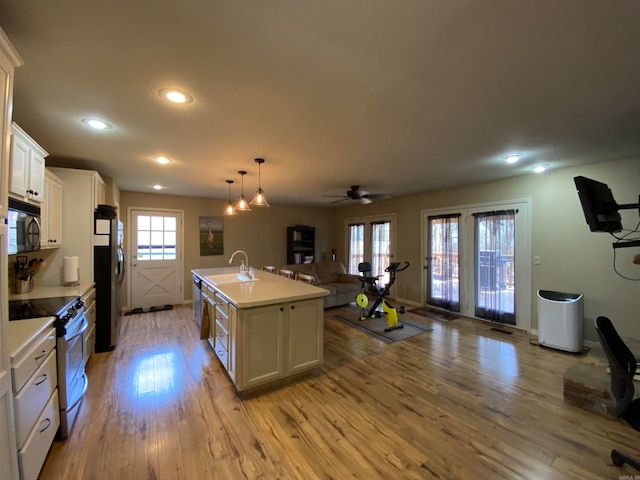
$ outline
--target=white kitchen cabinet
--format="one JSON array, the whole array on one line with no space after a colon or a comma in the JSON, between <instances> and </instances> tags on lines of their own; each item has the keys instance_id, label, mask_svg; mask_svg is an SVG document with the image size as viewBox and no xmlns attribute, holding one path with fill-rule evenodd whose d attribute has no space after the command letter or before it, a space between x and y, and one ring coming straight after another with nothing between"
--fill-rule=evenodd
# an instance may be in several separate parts
<instances>
[{"instance_id":1,"label":"white kitchen cabinet","mask_svg":"<svg viewBox=\"0 0 640 480\"><path fill-rule=\"evenodd\" d=\"M45 157L49 154L39 145L24 131L17 124L13 123L11 129L11 152L9 186L9 192L19 199L29 201L40 203L44 201L44 193Z\"/></svg>"},{"instance_id":2,"label":"white kitchen cabinet","mask_svg":"<svg viewBox=\"0 0 640 480\"><path fill-rule=\"evenodd\" d=\"M93 189L94 195L93 206L94 210L98 205L105 204L106 191L105 184L102 178L98 175L93 177L94 188Z\"/></svg>"},{"instance_id":3,"label":"white kitchen cabinet","mask_svg":"<svg viewBox=\"0 0 640 480\"><path fill-rule=\"evenodd\" d=\"M12 117L13 97L14 69L23 64L22 60L11 44L0 27L0 217L7 218L8 179L7 175L10 158L11 122Z\"/></svg>"},{"instance_id":4,"label":"white kitchen cabinet","mask_svg":"<svg viewBox=\"0 0 640 480\"><path fill-rule=\"evenodd\" d=\"M93 270L94 266L94 220L95 202L101 195L98 190L104 189L104 182L97 172L89 170L49 167L48 169L62 180L64 186L62 202L62 227L64 234L64 241L55 256L50 257L49 267L40 277L40 285L59 285L61 281L60 275L64 256L79 256L80 282L92 282L94 278Z\"/></svg>"},{"instance_id":5,"label":"white kitchen cabinet","mask_svg":"<svg viewBox=\"0 0 640 480\"><path fill-rule=\"evenodd\" d=\"M41 208L41 249L58 248L62 246L62 213L63 191L63 181L49 170L45 168L44 195L44 201Z\"/></svg>"},{"instance_id":6,"label":"white kitchen cabinet","mask_svg":"<svg viewBox=\"0 0 640 480\"><path fill-rule=\"evenodd\" d=\"M96 303L95 305L96 293L95 289L93 287L82 295L81 299L84 303L85 307L85 317L88 323L87 334L85 337L85 366L89 359L93 354L95 349L96 333L96 328L95 324L96 316Z\"/></svg>"},{"instance_id":7,"label":"white kitchen cabinet","mask_svg":"<svg viewBox=\"0 0 640 480\"><path fill-rule=\"evenodd\" d=\"M53 327L53 317L43 322L36 334L29 337L23 345L19 345L11 356L11 367L19 468L21 480L36 480L60 424L57 395L56 333Z\"/></svg>"},{"instance_id":8,"label":"white kitchen cabinet","mask_svg":"<svg viewBox=\"0 0 640 480\"><path fill-rule=\"evenodd\" d=\"M235 334L237 326L237 308L224 297L217 292L213 292L213 316L210 315L210 337L209 341L216 355L219 359L232 381L236 380Z\"/></svg>"},{"instance_id":9,"label":"white kitchen cabinet","mask_svg":"<svg viewBox=\"0 0 640 480\"><path fill-rule=\"evenodd\" d=\"M0 224L0 346L0 479L18 479L18 462L13 405L13 397L9 358L7 343L8 304L7 273L7 241L6 237L7 225Z\"/></svg>"},{"instance_id":10,"label":"white kitchen cabinet","mask_svg":"<svg viewBox=\"0 0 640 480\"><path fill-rule=\"evenodd\" d=\"M0 27L0 478L10 480L18 480L18 462L13 405L9 356L7 345L8 303L8 265L7 242L7 226L3 220L7 217L8 180L7 176L10 159L10 130L12 114L14 69L24 64Z\"/></svg>"},{"instance_id":11,"label":"white kitchen cabinet","mask_svg":"<svg viewBox=\"0 0 640 480\"><path fill-rule=\"evenodd\" d=\"M286 371L285 360L286 351L285 318L285 307L281 305L271 305L263 307L240 310L239 331L240 329L238 350L240 354L239 390L246 390L263 384L270 383L284 377Z\"/></svg>"},{"instance_id":12,"label":"white kitchen cabinet","mask_svg":"<svg viewBox=\"0 0 640 480\"><path fill-rule=\"evenodd\" d=\"M210 345L239 392L245 392L273 383L322 365L323 361L323 337L324 319L322 298L280 303L253 308L238 308L217 291L215 297L215 322L212 316L211 322Z\"/></svg>"}]
</instances>

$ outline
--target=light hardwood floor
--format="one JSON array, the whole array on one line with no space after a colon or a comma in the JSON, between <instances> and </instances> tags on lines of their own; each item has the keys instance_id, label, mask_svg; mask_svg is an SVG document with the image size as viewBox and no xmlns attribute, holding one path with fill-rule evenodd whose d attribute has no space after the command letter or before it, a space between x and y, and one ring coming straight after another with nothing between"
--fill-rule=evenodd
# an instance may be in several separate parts
<instances>
[{"instance_id":1,"label":"light hardwood floor","mask_svg":"<svg viewBox=\"0 0 640 480\"><path fill-rule=\"evenodd\" d=\"M609 420L567 404L562 399L562 373L578 359L573 355L530 345L528 336L518 332L508 335L491 330L491 325L463 318L446 324L410 315L400 316L433 327L432 332L387 345L330 317L336 310L325 310L325 365L319 371L295 383L242 400L236 394L208 345L200 339L189 305L172 310L124 317L121 339L115 352L95 355L88 364L89 390L69 439L54 443L39 479L370 479L581 479L617 479L634 471L610 465L609 452L615 447L640 455L640 434L621 421Z\"/></svg>"}]
</instances>

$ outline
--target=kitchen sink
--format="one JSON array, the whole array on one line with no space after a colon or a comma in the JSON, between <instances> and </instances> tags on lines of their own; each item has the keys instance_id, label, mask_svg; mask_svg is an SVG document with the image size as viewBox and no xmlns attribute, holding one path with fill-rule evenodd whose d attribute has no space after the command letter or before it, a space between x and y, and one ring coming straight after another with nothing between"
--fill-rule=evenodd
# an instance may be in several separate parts
<instances>
[{"instance_id":1,"label":"kitchen sink","mask_svg":"<svg viewBox=\"0 0 640 480\"><path fill-rule=\"evenodd\" d=\"M220 285L250 282L259 281L259 279L257 278L250 279L247 275L238 273L229 273L225 274L209 275L205 277L215 286Z\"/></svg>"}]
</instances>

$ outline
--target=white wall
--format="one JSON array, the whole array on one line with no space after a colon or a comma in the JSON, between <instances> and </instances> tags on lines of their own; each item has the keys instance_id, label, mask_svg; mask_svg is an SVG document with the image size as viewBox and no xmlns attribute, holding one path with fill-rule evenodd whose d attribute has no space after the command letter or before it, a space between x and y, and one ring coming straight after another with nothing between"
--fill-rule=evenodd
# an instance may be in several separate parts
<instances>
[{"instance_id":1,"label":"white wall","mask_svg":"<svg viewBox=\"0 0 640 480\"><path fill-rule=\"evenodd\" d=\"M533 174L499 181L375 202L369 205L340 208L334 214L334 240L340 256L345 256L344 233L344 219L348 217L395 213L397 238L396 259L410 261L413 266L396 279L398 296L417 303L421 301L423 289L421 247L421 210L528 197L532 199L532 256L541 256L541 265L532 265L532 302L531 321L533 329L537 328L536 291L542 289L581 293L584 295L585 315L585 339L597 342L593 321L599 315L610 316L622 336L640 338L640 283L622 279L613 270L612 238L607 234L590 232L583 215L573 180L573 176L582 175L606 183L610 186L618 203L636 203L640 192L640 159L634 158L564 169L552 170L540 175ZM640 279L640 266L631 264L632 255L640 253L640 248L617 249L619 271L629 276ZM624 227L633 228L639 220L638 211L622 212Z\"/></svg>"}]
</instances>

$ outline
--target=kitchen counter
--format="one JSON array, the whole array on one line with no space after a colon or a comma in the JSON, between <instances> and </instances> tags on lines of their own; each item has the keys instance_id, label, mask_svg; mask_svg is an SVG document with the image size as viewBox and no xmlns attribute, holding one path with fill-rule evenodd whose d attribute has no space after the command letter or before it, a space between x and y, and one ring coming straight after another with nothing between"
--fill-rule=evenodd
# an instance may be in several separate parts
<instances>
[{"instance_id":1,"label":"kitchen counter","mask_svg":"<svg viewBox=\"0 0 640 480\"><path fill-rule=\"evenodd\" d=\"M35 339L45 330L51 327L55 318L54 316L28 319L24 319L6 322L7 347L12 361L16 353ZM32 292L20 294L10 293L9 300L26 300L70 296L81 296L87 291L93 287L93 282L86 282L76 286L48 286L34 287Z\"/></svg>"},{"instance_id":2,"label":"kitchen counter","mask_svg":"<svg viewBox=\"0 0 640 480\"><path fill-rule=\"evenodd\" d=\"M35 286L32 292L19 294L9 292L9 300L25 300L41 298L48 298L68 296L82 296L87 291L94 286L94 282L84 282L76 286Z\"/></svg>"},{"instance_id":3,"label":"kitchen counter","mask_svg":"<svg viewBox=\"0 0 640 480\"><path fill-rule=\"evenodd\" d=\"M19 351L32 342L37 340L45 330L52 328L55 317L48 317L22 320L16 321L10 321L6 323L7 348L8 348L10 359L12 362L16 360Z\"/></svg>"},{"instance_id":4,"label":"kitchen counter","mask_svg":"<svg viewBox=\"0 0 640 480\"><path fill-rule=\"evenodd\" d=\"M254 275L257 280L239 283L233 283L216 285L207 278L209 275L232 274L239 273L239 267L221 268L199 269L192 270L192 273L198 276L211 288L217 290L233 303L239 309L271 305L276 303L296 301L323 297L329 294L327 290L266 272L259 270L254 270Z\"/></svg>"},{"instance_id":5,"label":"kitchen counter","mask_svg":"<svg viewBox=\"0 0 640 480\"><path fill-rule=\"evenodd\" d=\"M255 281L217 284L208 277L215 275L227 275L230 280L234 280L239 268L200 269L192 270L193 274L202 279L203 300L202 304L203 318L200 335L205 334L215 354L238 392L245 393L290 380L323 364L323 340L324 322L323 297L329 294L327 290L266 272L255 271Z\"/></svg>"}]
</instances>

